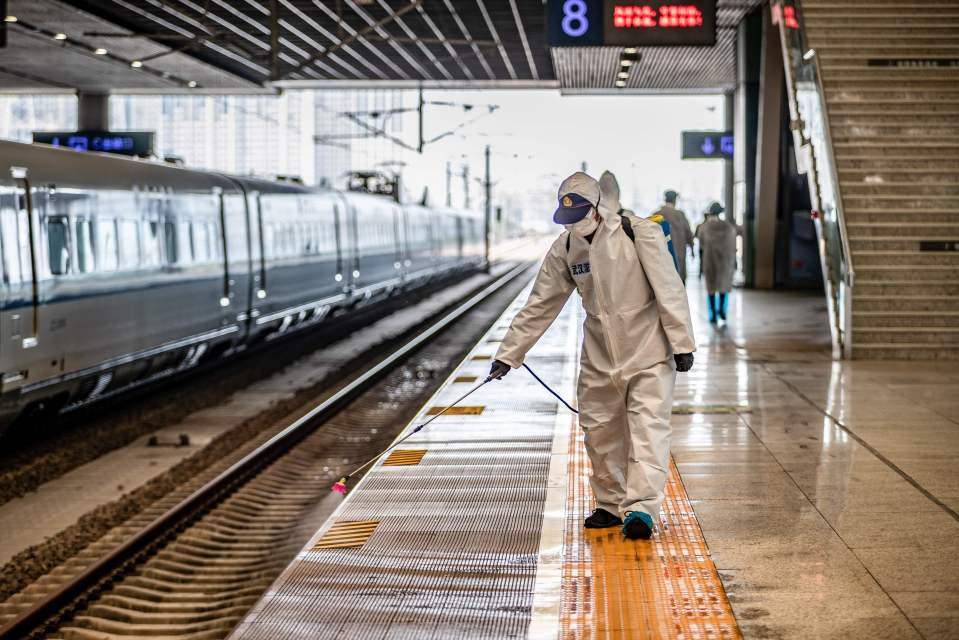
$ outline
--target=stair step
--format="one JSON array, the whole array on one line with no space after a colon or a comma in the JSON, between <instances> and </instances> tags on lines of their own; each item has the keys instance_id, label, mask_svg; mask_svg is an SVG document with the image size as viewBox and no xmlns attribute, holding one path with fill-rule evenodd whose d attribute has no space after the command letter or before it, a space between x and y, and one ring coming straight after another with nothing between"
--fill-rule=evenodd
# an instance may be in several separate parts
<instances>
[{"instance_id":1,"label":"stair step","mask_svg":"<svg viewBox=\"0 0 959 640\"><path fill-rule=\"evenodd\" d=\"M883 210L895 209L900 210L910 210L928 208L937 208L959 211L959 204L954 196L947 195L904 193L897 194L843 194L843 202L847 207L860 209Z\"/></svg>"},{"instance_id":2,"label":"stair step","mask_svg":"<svg viewBox=\"0 0 959 640\"><path fill-rule=\"evenodd\" d=\"M854 258L862 251L881 251L912 252L926 254L959 253L959 237L917 237L889 236L885 237L879 236L854 236L850 233L849 242ZM948 242L955 248L951 250L933 251L921 251L920 242Z\"/></svg>"},{"instance_id":3,"label":"stair step","mask_svg":"<svg viewBox=\"0 0 959 640\"><path fill-rule=\"evenodd\" d=\"M853 158L845 157L836 159L838 171L851 170L895 170L936 171L959 171L959 158L950 159L928 158L905 158L894 156L886 156L882 157L862 158Z\"/></svg>"},{"instance_id":4,"label":"stair step","mask_svg":"<svg viewBox=\"0 0 959 640\"><path fill-rule=\"evenodd\" d=\"M938 15L934 18L924 15L903 16L897 13L884 13L864 15L856 14L823 14L815 11L813 15L804 14L804 25L807 31L819 33L822 29L842 27L850 29L867 28L871 29L880 28L903 29L934 29L945 26L952 26L959 27L959 10L951 15L947 13Z\"/></svg>"},{"instance_id":5,"label":"stair step","mask_svg":"<svg viewBox=\"0 0 959 640\"><path fill-rule=\"evenodd\" d=\"M818 52L838 48L845 50L851 45L857 44L863 47L898 47L931 48L949 50L955 45L956 27L945 26L935 30L927 29L914 33L900 29L884 29L880 27L863 27L855 29L834 28L823 30L828 32L810 32L809 45Z\"/></svg>"},{"instance_id":6,"label":"stair step","mask_svg":"<svg viewBox=\"0 0 959 640\"><path fill-rule=\"evenodd\" d=\"M921 144L912 144L907 142L884 144L869 142L834 142L833 147L838 157L852 159L868 159L883 155L888 156L892 155L902 159L922 160L931 157L950 160L959 159L959 145L942 145L931 143Z\"/></svg>"},{"instance_id":7,"label":"stair step","mask_svg":"<svg viewBox=\"0 0 959 640\"><path fill-rule=\"evenodd\" d=\"M920 290L925 294L931 296L959 296L959 279L954 280L932 281L927 279L923 280L906 281L898 280L870 281L858 279L855 285L854 295L869 296L898 296L911 295Z\"/></svg>"},{"instance_id":8,"label":"stair step","mask_svg":"<svg viewBox=\"0 0 959 640\"><path fill-rule=\"evenodd\" d=\"M881 295L877 296L867 295L858 295L854 293L852 306L855 314L869 311L911 313L928 312L959 312L959 297L951 296L929 296L907 295L895 296ZM857 276L859 270L857 266Z\"/></svg>"},{"instance_id":9,"label":"stair step","mask_svg":"<svg viewBox=\"0 0 959 640\"><path fill-rule=\"evenodd\" d=\"M945 168L933 169L929 168L913 169L880 170L872 169L843 169L838 169L839 177L844 190L846 184L857 183L876 185L903 185L909 188L917 189L927 185L959 185L959 171L955 168Z\"/></svg>"},{"instance_id":10,"label":"stair step","mask_svg":"<svg viewBox=\"0 0 959 640\"><path fill-rule=\"evenodd\" d=\"M921 222L905 222L851 223L847 221L846 226L847 232L850 239L882 239L891 238L901 240L906 239L917 240L924 239L941 240L947 238L959 239L959 223L950 224Z\"/></svg>"},{"instance_id":11,"label":"stair step","mask_svg":"<svg viewBox=\"0 0 959 640\"><path fill-rule=\"evenodd\" d=\"M955 114L914 114L905 123L902 114L880 112L859 114L851 113L834 113L830 112L830 121L833 128L848 127L860 127L887 130L891 132L916 130L927 128L935 129L941 127L953 130L957 127L957 119L959 112Z\"/></svg>"},{"instance_id":12,"label":"stair step","mask_svg":"<svg viewBox=\"0 0 959 640\"><path fill-rule=\"evenodd\" d=\"M956 275L959 276L959 252L951 251L935 252L867 250L855 251L853 259L857 269L863 266L882 265L929 266L953 267L956 271Z\"/></svg>"},{"instance_id":13,"label":"stair step","mask_svg":"<svg viewBox=\"0 0 959 640\"><path fill-rule=\"evenodd\" d=\"M844 217L846 224L869 224L877 222L884 223L896 222L907 225L917 222L940 223L953 224L959 222L959 210L918 209L910 211L891 209L881 210L846 207L844 211Z\"/></svg>"},{"instance_id":14,"label":"stair step","mask_svg":"<svg viewBox=\"0 0 959 640\"><path fill-rule=\"evenodd\" d=\"M859 264L853 257L853 261L856 277L856 287L865 282L878 284L889 281L899 282L906 281L916 282L920 286L925 280L940 282L946 280L959 281L959 276L955 267L937 265L931 266L927 265L915 266L892 264L881 265L867 264Z\"/></svg>"},{"instance_id":15,"label":"stair step","mask_svg":"<svg viewBox=\"0 0 959 640\"><path fill-rule=\"evenodd\" d=\"M844 115L867 116L875 115L880 116L904 116L909 118L942 115L954 116L959 113L959 104L948 101L942 102L920 101L898 101L878 98L868 102L829 102L829 116Z\"/></svg>"},{"instance_id":16,"label":"stair step","mask_svg":"<svg viewBox=\"0 0 959 640\"><path fill-rule=\"evenodd\" d=\"M948 332L959 332L959 312L955 311L926 312L904 311L861 311L856 309L854 304L853 315L853 327L859 327L881 329L893 327L898 328L916 328L925 333L933 333L937 330Z\"/></svg>"},{"instance_id":17,"label":"stair step","mask_svg":"<svg viewBox=\"0 0 959 640\"><path fill-rule=\"evenodd\" d=\"M959 360L959 345L945 347L940 345L925 343L883 343L863 344L857 343L855 336L853 340L852 355L853 359L884 360L941 360L946 361Z\"/></svg>"},{"instance_id":18,"label":"stair step","mask_svg":"<svg viewBox=\"0 0 959 640\"><path fill-rule=\"evenodd\" d=\"M948 347L959 348L959 329L951 330L945 327L859 327L853 326L854 344L872 344L876 343L893 344L905 343L912 344L920 343Z\"/></svg>"},{"instance_id":19,"label":"stair step","mask_svg":"<svg viewBox=\"0 0 959 640\"><path fill-rule=\"evenodd\" d=\"M959 208L959 182L887 182L878 180L864 181L848 181L841 184L842 196L878 195L884 198L911 198L918 194L925 198L952 197Z\"/></svg>"}]
</instances>

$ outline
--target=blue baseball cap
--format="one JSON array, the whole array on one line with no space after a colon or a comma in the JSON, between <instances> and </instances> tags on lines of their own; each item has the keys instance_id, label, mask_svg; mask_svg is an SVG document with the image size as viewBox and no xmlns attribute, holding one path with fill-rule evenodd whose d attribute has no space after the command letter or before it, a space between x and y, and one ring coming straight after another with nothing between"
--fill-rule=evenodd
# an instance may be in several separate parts
<instances>
[{"instance_id":1,"label":"blue baseball cap","mask_svg":"<svg viewBox=\"0 0 959 640\"><path fill-rule=\"evenodd\" d=\"M565 225L578 222L587 216L591 209L597 206L600 198L600 191L599 186L595 179L582 172L577 172L566 179L560 186L558 198L559 207L555 211L553 218L554 222Z\"/></svg>"}]
</instances>

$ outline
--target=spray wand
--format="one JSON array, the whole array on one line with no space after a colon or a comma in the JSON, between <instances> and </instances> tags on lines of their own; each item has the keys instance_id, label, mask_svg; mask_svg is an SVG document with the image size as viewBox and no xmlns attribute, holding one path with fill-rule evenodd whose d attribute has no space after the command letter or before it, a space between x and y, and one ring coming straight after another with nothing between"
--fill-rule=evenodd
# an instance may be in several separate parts
<instances>
[{"instance_id":1,"label":"spray wand","mask_svg":"<svg viewBox=\"0 0 959 640\"><path fill-rule=\"evenodd\" d=\"M334 492L342 494L347 493L347 484L352 476L371 465L387 453L427 426L436 419L461 402L483 386L493 380L492 375L487 378L461 396L455 401L443 409L427 421L417 426L401 439L395 442L355 469L338 480L330 489ZM531 368L524 363L523 365L536 380L572 412L577 413L579 412L575 409L533 372Z\"/></svg>"}]
</instances>

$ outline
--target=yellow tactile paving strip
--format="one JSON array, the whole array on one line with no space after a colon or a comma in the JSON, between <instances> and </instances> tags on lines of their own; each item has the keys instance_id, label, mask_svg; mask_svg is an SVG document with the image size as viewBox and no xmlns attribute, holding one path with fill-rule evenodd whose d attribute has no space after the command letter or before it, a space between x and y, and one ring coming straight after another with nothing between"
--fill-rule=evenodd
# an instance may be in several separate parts
<instances>
[{"instance_id":1,"label":"yellow tactile paving strip","mask_svg":"<svg viewBox=\"0 0 959 640\"><path fill-rule=\"evenodd\" d=\"M427 452L427 449L399 449L393 451L382 463L383 466L407 466L419 464Z\"/></svg>"},{"instance_id":2,"label":"yellow tactile paving strip","mask_svg":"<svg viewBox=\"0 0 959 640\"><path fill-rule=\"evenodd\" d=\"M588 480L590 470L581 430L574 429L571 438L561 613L561 638L570 639L742 638L715 567L675 466L671 465L664 506L658 529L652 541L631 541L624 538L619 528L585 530L581 522L593 509Z\"/></svg>"},{"instance_id":3,"label":"yellow tactile paving strip","mask_svg":"<svg viewBox=\"0 0 959 640\"><path fill-rule=\"evenodd\" d=\"M442 406L432 406L425 414L429 416L437 415L441 413L445 415L479 415L483 413L485 406L454 406L450 407Z\"/></svg>"},{"instance_id":4,"label":"yellow tactile paving strip","mask_svg":"<svg viewBox=\"0 0 959 640\"><path fill-rule=\"evenodd\" d=\"M366 520L364 521L340 521L333 524L327 532L317 541L312 550L355 548L362 547L369 539L379 524L379 521Z\"/></svg>"}]
</instances>

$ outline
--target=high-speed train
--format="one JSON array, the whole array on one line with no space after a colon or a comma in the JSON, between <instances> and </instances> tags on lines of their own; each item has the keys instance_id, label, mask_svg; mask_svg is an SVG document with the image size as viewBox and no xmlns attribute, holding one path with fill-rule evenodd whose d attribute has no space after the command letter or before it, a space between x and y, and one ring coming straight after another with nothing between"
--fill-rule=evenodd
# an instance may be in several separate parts
<instances>
[{"instance_id":1,"label":"high-speed train","mask_svg":"<svg viewBox=\"0 0 959 640\"><path fill-rule=\"evenodd\" d=\"M18 417L77 406L236 352L254 342L321 322L332 312L372 303L452 271L478 268L484 261L483 219L469 213L402 205L385 196L308 188L301 185L197 171L164 164L0 140L0 431Z\"/></svg>"}]
</instances>

